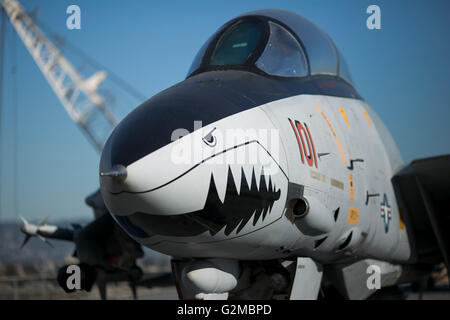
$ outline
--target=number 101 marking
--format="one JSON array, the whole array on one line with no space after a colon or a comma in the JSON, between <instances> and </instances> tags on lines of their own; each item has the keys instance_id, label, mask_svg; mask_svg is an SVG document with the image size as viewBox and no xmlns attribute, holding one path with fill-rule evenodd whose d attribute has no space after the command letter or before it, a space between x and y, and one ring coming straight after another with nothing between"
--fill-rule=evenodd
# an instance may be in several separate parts
<instances>
[{"instance_id":1,"label":"number 101 marking","mask_svg":"<svg viewBox=\"0 0 450 320\"><path fill-rule=\"evenodd\" d=\"M316 154L314 144L308 127L306 123L301 124L299 121L295 120L295 126L292 120L288 118L288 119L295 134L298 144L302 163L304 164L306 159L307 164L311 167L314 165L316 168L318 167ZM304 143L306 139L306 144Z\"/></svg>"}]
</instances>

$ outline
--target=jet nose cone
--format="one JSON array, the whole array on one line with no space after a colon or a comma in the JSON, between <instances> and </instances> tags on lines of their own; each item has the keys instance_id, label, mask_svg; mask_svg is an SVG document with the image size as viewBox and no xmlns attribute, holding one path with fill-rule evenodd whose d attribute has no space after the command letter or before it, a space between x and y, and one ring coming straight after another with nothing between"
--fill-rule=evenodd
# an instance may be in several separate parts
<instances>
[{"instance_id":1,"label":"jet nose cone","mask_svg":"<svg viewBox=\"0 0 450 320\"><path fill-rule=\"evenodd\" d=\"M255 105L249 106L249 102L217 81L206 81L199 83L197 78L168 89L148 100L131 113L115 128L103 150L100 166L101 192L106 205L118 224L133 237L142 243L142 239L160 237L164 238L193 237L193 241L215 241L251 232L274 222L281 214L287 192L287 176L283 169L287 167L284 151L279 149L277 130L265 112Z\"/></svg>"},{"instance_id":2,"label":"jet nose cone","mask_svg":"<svg viewBox=\"0 0 450 320\"><path fill-rule=\"evenodd\" d=\"M143 156L126 167L111 156L118 134L113 134L105 147L102 157L101 174L102 194L106 204L120 226L136 239L152 238L155 242L155 237L195 237L195 241L216 241L251 232L274 222L281 214L287 192L287 175L282 169L286 164L283 150L276 150L279 145L275 135L273 143L269 143L265 132L275 128L262 110L253 109L244 114L237 114L232 117L222 119L206 126ZM252 135L262 129L261 137ZM244 131L243 135L229 135L232 133Z\"/></svg>"},{"instance_id":3,"label":"jet nose cone","mask_svg":"<svg viewBox=\"0 0 450 320\"><path fill-rule=\"evenodd\" d=\"M100 164L99 171L100 186L102 190L109 192L116 192L121 190L124 188L125 182L128 176L128 171L126 167L122 164L113 162L111 155L111 136L106 143L102 152Z\"/></svg>"}]
</instances>

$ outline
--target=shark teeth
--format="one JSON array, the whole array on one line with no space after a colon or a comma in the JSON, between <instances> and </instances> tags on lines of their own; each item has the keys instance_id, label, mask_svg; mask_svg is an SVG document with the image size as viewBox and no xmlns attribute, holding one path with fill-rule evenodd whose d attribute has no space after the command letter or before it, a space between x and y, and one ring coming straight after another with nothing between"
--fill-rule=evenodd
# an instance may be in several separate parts
<instances>
[{"instance_id":1,"label":"shark teeth","mask_svg":"<svg viewBox=\"0 0 450 320\"><path fill-rule=\"evenodd\" d=\"M225 227L224 234L228 235L235 230L237 235L247 223L253 218L252 224L255 226L259 220L264 221L267 216L271 211L274 203L280 196L280 190L276 191L276 187L272 182L270 175L267 182L262 168L258 178L254 170L252 170L251 178L247 179L244 169L241 166L241 171L239 185L237 185L231 168L229 165L225 196L222 201L218 195L217 183L211 174L210 188L204 210L212 216L208 217L217 221L221 220L220 229L215 228L213 229L209 228L212 235L214 235ZM218 213L222 219L214 219Z\"/></svg>"},{"instance_id":2,"label":"shark teeth","mask_svg":"<svg viewBox=\"0 0 450 320\"><path fill-rule=\"evenodd\" d=\"M241 187L245 179L245 183L250 186L252 190L269 190L273 191L274 187L272 184L272 176L264 174L264 167L260 166L250 166L232 165L228 165L228 170L218 170L213 172L217 192L222 203L225 201L225 197L228 190L229 181L236 181L234 188L239 196L241 193ZM268 177L268 182L266 177Z\"/></svg>"},{"instance_id":3,"label":"shark teeth","mask_svg":"<svg viewBox=\"0 0 450 320\"><path fill-rule=\"evenodd\" d=\"M215 185L217 192L217 193L222 203L225 201L225 197L227 192L227 184L229 173L228 173L224 170L219 170L219 172L214 172L214 177Z\"/></svg>"},{"instance_id":4,"label":"shark teeth","mask_svg":"<svg viewBox=\"0 0 450 320\"><path fill-rule=\"evenodd\" d=\"M234 181L241 181L241 179L246 179L245 174L243 170L242 166L238 165L230 165L228 168L228 172L231 168L231 172L233 176ZM236 189L238 193L239 195L241 191L240 192L241 184L239 183L237 184L236 185ZM227 174L227 178L228 180L229 171ZM226 184L225 182L225 186L226 188Z\"/></svg>"},{"instance_id":5,"label":"shark teeth","mask_svg":"<svg viewBox=\"0 0 450 320\"><path fill-rule=\"evenodd\" d=\"M199 210L182 214L165 216L157 215L141 212L137 212L118 221L123 225L145 226L142 237L148 233L148 237L152 234L167 236L190 237L199 235L208 232L213 236L222 231L227 236L233 232L237 234L251 221L253 226L265 220L270 213L275 202L280 199L281 192L273 182L271 176L265 176L263 169L257 175L254 169L249 170L243 167L240 168L240 174L234 173L229 165L228 172L222 172L218 175L211 173L208 194L203 208Z\"/></svg>"}]
</instances>

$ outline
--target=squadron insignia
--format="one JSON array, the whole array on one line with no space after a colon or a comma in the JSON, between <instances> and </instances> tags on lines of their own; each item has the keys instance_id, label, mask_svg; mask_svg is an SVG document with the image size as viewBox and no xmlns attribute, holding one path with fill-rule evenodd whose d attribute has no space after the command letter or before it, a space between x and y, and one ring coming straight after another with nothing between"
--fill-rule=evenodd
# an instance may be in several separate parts
<instances>
[{"instance_id":1,"label":"squadron insignia","mask_svg":"<svg viewBox=\"0 0 450 320\"><path fill-rule=\"evenodd\" d=\"M385 230L386 234L389 230L389 225L390 221L392 218L392 211L390 206L388 202L387 196L384 192L383 201L381 204L381 216L384 222Z\"/></svg>"}]
</instances>

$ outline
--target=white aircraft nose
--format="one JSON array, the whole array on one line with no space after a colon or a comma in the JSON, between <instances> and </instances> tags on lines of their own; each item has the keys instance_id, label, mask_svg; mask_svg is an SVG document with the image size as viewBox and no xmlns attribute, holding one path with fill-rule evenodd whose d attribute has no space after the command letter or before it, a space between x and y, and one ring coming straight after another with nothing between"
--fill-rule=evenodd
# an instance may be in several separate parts
<instances>
[{"instance_id":1,"label":"white aircraft nose","mask_svg":"<svg viewBox=\"0 0 450 320\"><path fill-rule=\"evenodd\" d=\"M273 124L263 111L256 108L211 124L182 137L129 163L122 163L118 160L129 160L125 155L124 150L110 150L121 146L114 139L125 140L119 133L113 133L103 150L100 167L100 180L102 196L110 212L119 224L134 238L144 238L156 235L174 237L195 237L201 235L205 237L226 237L250 232L272 222L277 218L272 212L282 213L287 192L287 174L285 170L285 156L282 149L278 149L278 135L268 136ZM265 135L258 136L260 129Z\"/></svg>"},{"instance_id":2,"label":"white aircraft nose","mask_svg":"<svg viewBox=\"0 0 450 320\"><path fill-rule=\"evenodd\" d=\"M176 148L186 142L180 139L180 141L155 152L124 168L112 165L113 170L101 171L102 192L105 202L119 224L130 234L140 238L155 235L182 237L196 236L205 233L215 236L217 234L228 236L233 233L240 234L248 232L253 228L258 228L274 219L272 212L274 205L283 206L286 193L287 179L285 174L267 150L258 141L241 143L218 152L214 151L197 162L177 165L168 160ZM257 154L259 160L255 163L238 163L228 160L243 158L247 154ZM111 185L118 191L110 191Z\"/></svg>"}]
</instances>

